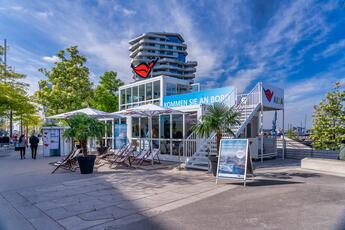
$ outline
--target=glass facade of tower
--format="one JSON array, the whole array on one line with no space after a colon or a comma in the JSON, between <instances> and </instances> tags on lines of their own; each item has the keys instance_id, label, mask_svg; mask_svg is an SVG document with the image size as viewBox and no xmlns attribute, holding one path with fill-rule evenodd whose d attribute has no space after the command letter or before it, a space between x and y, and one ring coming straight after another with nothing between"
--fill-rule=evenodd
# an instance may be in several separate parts
<instances>
[{"instance_id":1,"label":"glass facade of tower","mask_svg":"<svg viewBox=\"0 0 345 230\"><path fill-rule=\"evenodd\" d=\"M151 74L152 77L156 77L162 75L168 76L189 81L190 83L194 83L197 62L193 61L186 61L187 54L187 47L181 35L173 33L146 33L130 41L130 51L131 63L135 66L141 63L147 63L158 58L158 61L154 67ZM140 80L144 79L134 74L134 80Z\"/></svg>"}]
</instances>

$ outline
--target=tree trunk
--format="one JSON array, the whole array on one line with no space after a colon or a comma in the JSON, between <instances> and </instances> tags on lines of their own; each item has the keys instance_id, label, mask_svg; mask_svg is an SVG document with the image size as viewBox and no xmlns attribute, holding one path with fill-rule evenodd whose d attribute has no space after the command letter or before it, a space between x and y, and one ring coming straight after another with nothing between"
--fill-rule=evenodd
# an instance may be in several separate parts
<instances>
[{"instance_id":1,"label":"tree trunk","mask_svg":"<svg viewBox=\"0 0 345 230\"><path fill-rule=\"evenodd\" d=\"M87 141L83 140L81 141L79 141L82 149L83 155L84 156L86 157L87 155Z\"/></svg>"},{"instance_id":2,"label":"tree trunk","mask_svg":"<svg viewBox=\"0 0 345 230\"><path fill-rule=\"evenodd\" d=\"M21 115L20 124L20 132L22 136L23 133L23 124L22 117Z\"/></svg>"},{"instance_id":3,"label":"tree trunk","mask_svg":"<svg viewBox=\"0 0 345 230\"><path fill-rule=\"evenodd\" d=\"M217 151L217 155L216 153L217 157L219 155L220 145L220 141L222 138L222 132L221 131L217 131L216 133L216 137Z\"/></svg>"},{"instance_id":4,"label":"tree trunk","mask_svg":"<svg viewBox=\"0 0 345 230\"><path fill-rule=\"evenodd\" d=\"M10 111L10 118L9 116L10 122L10 138L12 138L13 132L13 113L11 108Z\"/></svg>"}]
</instances>

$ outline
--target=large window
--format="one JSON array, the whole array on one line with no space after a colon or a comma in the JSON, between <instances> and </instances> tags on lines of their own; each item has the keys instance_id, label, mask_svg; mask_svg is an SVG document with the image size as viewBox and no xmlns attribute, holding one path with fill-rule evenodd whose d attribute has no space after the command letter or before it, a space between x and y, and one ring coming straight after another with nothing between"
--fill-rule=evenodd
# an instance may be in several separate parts
<instances>
[{"instance_id":1,"label":"large window","mask_svg":"<svg viewBox=\"0 0 345 230\"><path fill-rule=\"evenodd\" d=\"M146 138L150 137L148 135L148 118L146 117L140 118L141 121L140 124L141 128L140 126L141 136L142 138Z\"/></svg>"},{"instance_id":2,"label":"large window","mask_svg":"<svg viewBox=\"0 0 345 230\"><path fill-rule=\"evenodd\" d=\"M167 84L166 85L166 94L167 96L172 95L176 95L176 90L177 92L176 85L177 84L173 84L169 83Z\"/></svg>"},{"instance_id":3,"label":"large window","mask_svg":"<svg viewBox=\"0 0 345 230\"><path fill-rule=\"evenodd\" d=\"M132 103L132 97L131 88L127 88L126 90L126 94L127 102L125 103L129 104L127 103Z\"/></svg>"},{"instance_id":4,"label":"large window","mask_svg":"<svg viewBox=\"0 0 345 230\"><path fill-rule=\"evenodd\" d=\"M170 136L170 115L161 115L160 120L160 127L161 131L160 132L161 138L168 138L169 140Z\"/></svg>"},{"instance_id":5,"label":"large window","mask_svg":"<svg viewBox=\"0 0 345 230\"><path fill-rule=\"evenodd\" d=\"M162 140L164 141L160 141L160 153L163 154L170 154L170 141L168 141Z\"/></svg>"},{"instance_id":6,"label":"large window","mask_svg":"<svg viewBox=\"0 0 345 230\"><path fill-rule=\"evenodd\" d=\"M191 113L186 113L185 116L185 138L187 138L192 132L192 126L197 123L197 112L189 112Z\"/></svg>"},{"instance_id":7,"label":"large window","mask_svg":"<svg viewBox=\"0 0 345 230\"><path fill-rule=\"evenodd\" d=\"M151 100L152 98L152 82L148 83L146 85L146 100Z\"/></svg>"},{"instance_id":8,"label":"large window","mask_svg":"<svg viewBox=\"0 0 345 230\"><path fill-rule=\"evenodd\" d=\"M126 101L125 90L121 90L120 93L120 98L121 102L119 103L123 104L126 104Z\"/></svg>"},{"instance_id":9,"label":"large window","mask_svg":"<svg viewBox=\"0 0 345 230\"><path fill-rule=\"evenodd\" d=\"M183 94L188 93L189 89L189 86L185 85L177 84L177 94Z\"/></svg>"},{"instance_id":10,"label":"large window","mask_svg":"<svg viewBox=\"0 0 345 230\"><path fill-rule=\"evenodd\" d=\"M177 139L182 139L183 137L183 115L181 114L173 114L172 117L172 138Z\"/></svg>"},{"instance_id":11,"label":"large window","mask_svg":"<svg viewBox=\"0 0 345 230\"><path fill-rule=\"evenodd\" d=\"M160 97L160 81L157 81L153 82L153 89L154 95L154 99L159 99Z\"/></svg>"},{"instance_id":12,"label":"large window","mask_svg":"<svg viewBox=\"0 0 345 230\"><path fill-rule=\"evenodd\" d=\"M135 103L139 101L138 90L138 86L134 86L136 87L133 87L133 102Z\"/></svg>"},{"instance_id":13,"label":"large window","mask_svg":"<svg viewBox=\"0 0 345 230\"><path fill-rule=\"evenodd\" d=\"M132 117L132 137L139 138L139 118L137 117Z\"/></svg>"},{"instance_id":14,"label":"large window","mask_svg":"<svg viewBox=\"0 0 345 230\"><path fill-rule=\"evenodd\" d=\"M159 138L159 116L156 116L152 117L152 137L155 138Z\"/></svg>"},{"instance_id":15,"label":"large window","mask_svg":"<svg viewBox=\"0 0 345 230\"><path fill-rule=\"evenodd\" d=\"M139 88L139 101L144 101L145 99L145 85L140 85Z\"/></svg>"},{"instance_id":16,"label":"large window","mask_svg":"<svg viewBox=\"0 0 345 230\"><path fill-rule=\"evenodd\" d=\"M160 85L160 80L155 80L157 81L146 83L142 83L141 85L135 86L120 90L120 109L123 110L128 108L132 108L141 105L150 103L160 105L161 92Z\"/></svg>"}]
</instances>

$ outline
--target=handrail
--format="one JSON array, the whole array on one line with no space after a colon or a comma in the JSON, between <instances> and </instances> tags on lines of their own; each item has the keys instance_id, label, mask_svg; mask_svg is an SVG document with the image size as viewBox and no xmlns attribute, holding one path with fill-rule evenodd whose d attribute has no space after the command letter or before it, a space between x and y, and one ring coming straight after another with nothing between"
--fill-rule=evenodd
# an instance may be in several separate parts
<instances>
[{"instance_id":1,"label":"handrail","mask_svg":"<svg viewBox=\"0 0 345 230\"><path fill-rule=\"evenodd\" d=\"M253 88L248 94L244 94L236 95L235 102L235 111L239 112L244 113L244 121L237 129L235 136L238 136L238 131L242 130L242 126L247 122L245 122L251 114L253 111L261 101L259 97L260 95L260 83L257 83ZM206 139L206 138L201 139L203 140L201 144L197 147L194 153L198 153L201 149L213 139L215 138L216 133L212 132L210 136ZM196 139L197 135L193 132L185 139L189 141L192 137ZM229 99L230 95L232 95L234 91L233 91L227 95L223 100L222 102ZM241 99L245 97L245 99L240 101L238 104L238 96L242 96ZM247 110L248 106L252 109L249 113Z\"/></svg>"}]
</instances>

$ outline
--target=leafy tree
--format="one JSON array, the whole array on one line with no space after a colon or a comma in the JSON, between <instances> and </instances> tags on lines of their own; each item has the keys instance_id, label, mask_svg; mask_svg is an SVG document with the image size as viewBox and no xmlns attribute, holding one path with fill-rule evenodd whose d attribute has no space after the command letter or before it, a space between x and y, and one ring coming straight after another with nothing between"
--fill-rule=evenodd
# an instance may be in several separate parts
<instances>
[{"instance_id":1,"label":"leafy tree","mask_svg":"<svg viewBox=\"0 0 345 230\"><path fill-rule=\"evenodd\" d=\"M101 78L99 84L96 89L94 94L94 98L92 102L92 106L97 109L107 112L113 112L118 111L118 101L119 99L117 93L119 87L123 85L124 85L123 81L117 79L117 73L112 71L108 71L110 72L105 72Z\"/></svg>"},{"instance_id":2,"label":"leafy tree","mask_svg":"<svg viewBox=\"0 0 345 230\"><path fill-rule=\"evenodd\" d=\"M25 75L17 73L10 67L5 65L2 59L0 59L0 93L1 91L0 98L0 116L5 117L10 120L10 135L12 135L13 125L13 120L17 118L17 114L22 110L21 114L27 114L37 110L32 110L24 111L24 109L30 107L34 108L30 101L31 101L27 94L27 84L17 81L25 77ZM0 47L0 54L3 54L4 50L4 47Z\"/></svg>"},{"instance_id":3,"label":"leafy tree","mask_svg":"<svg viewBox=\"0 0 345 230\"><path fill-rule=\"evenodd\" d=\"M215 103L206 107L207 113L201 118L201 122L196 124L192 126L192 130L196 132L199 136L206 137L210 136L212 132L216 132L217 154L219 153L220 141L222 137L223 132L230 134L234 136L233 130L232 132L231 127L232 126L240 123L238 119L239 117L239 113L235 111L233 107L230 107L223 103Z\"/></svg>"},{"instance_id":4,"label":"leafy tree","mask_svg":"<svg viewBox=\"0 0 345 230\"><path fill-rule=\"evenodd\" d=\"M72 46L64 50L59 51L57 55L59 59L55 64L55 66L49 71L43 68L39 69L49 80L43 80L39 82L40 90L35 93L38 102L45 107L47 115L52 115L82 108L88 106L92 97L93 92L92 88L92 84L89 79L89 70L85 65L87 59L79 53L77 46Z\"/></svg>"},{"instance_id":5,"label":"leafy tree","mask_svg":"<svg viewBox=\"0 0 345 230\"><path fill-rule=\"evenodd\" d=\"M99 121L96 119L88 116L84 114L79 114L67 119L67 122L70 128L66 130L65 130L64 134L66 138L67 137L75 139L79 142L83 151L83 155L86 156L87 154L87 142L88 138L101 138L103 133L104 127L104 123Z\"/></svg>"},{"instance_id":6,"label":"leafy tree","mask_svg":"<svg viewBox=\"0 0 345 230\"><path fill-rule=\"evenodd\" d=\"M345 140L345 112L344 108L345 96L345 91L341 89L341 85L338 81L332 91L327 93L326 98L321 101L318 106L314 106L313 123L312 132L311 137L313 141L313 146L317 149L331 149L336 150L340 148L340 144L342 140Z\"/></svg>"}]
</instances>

